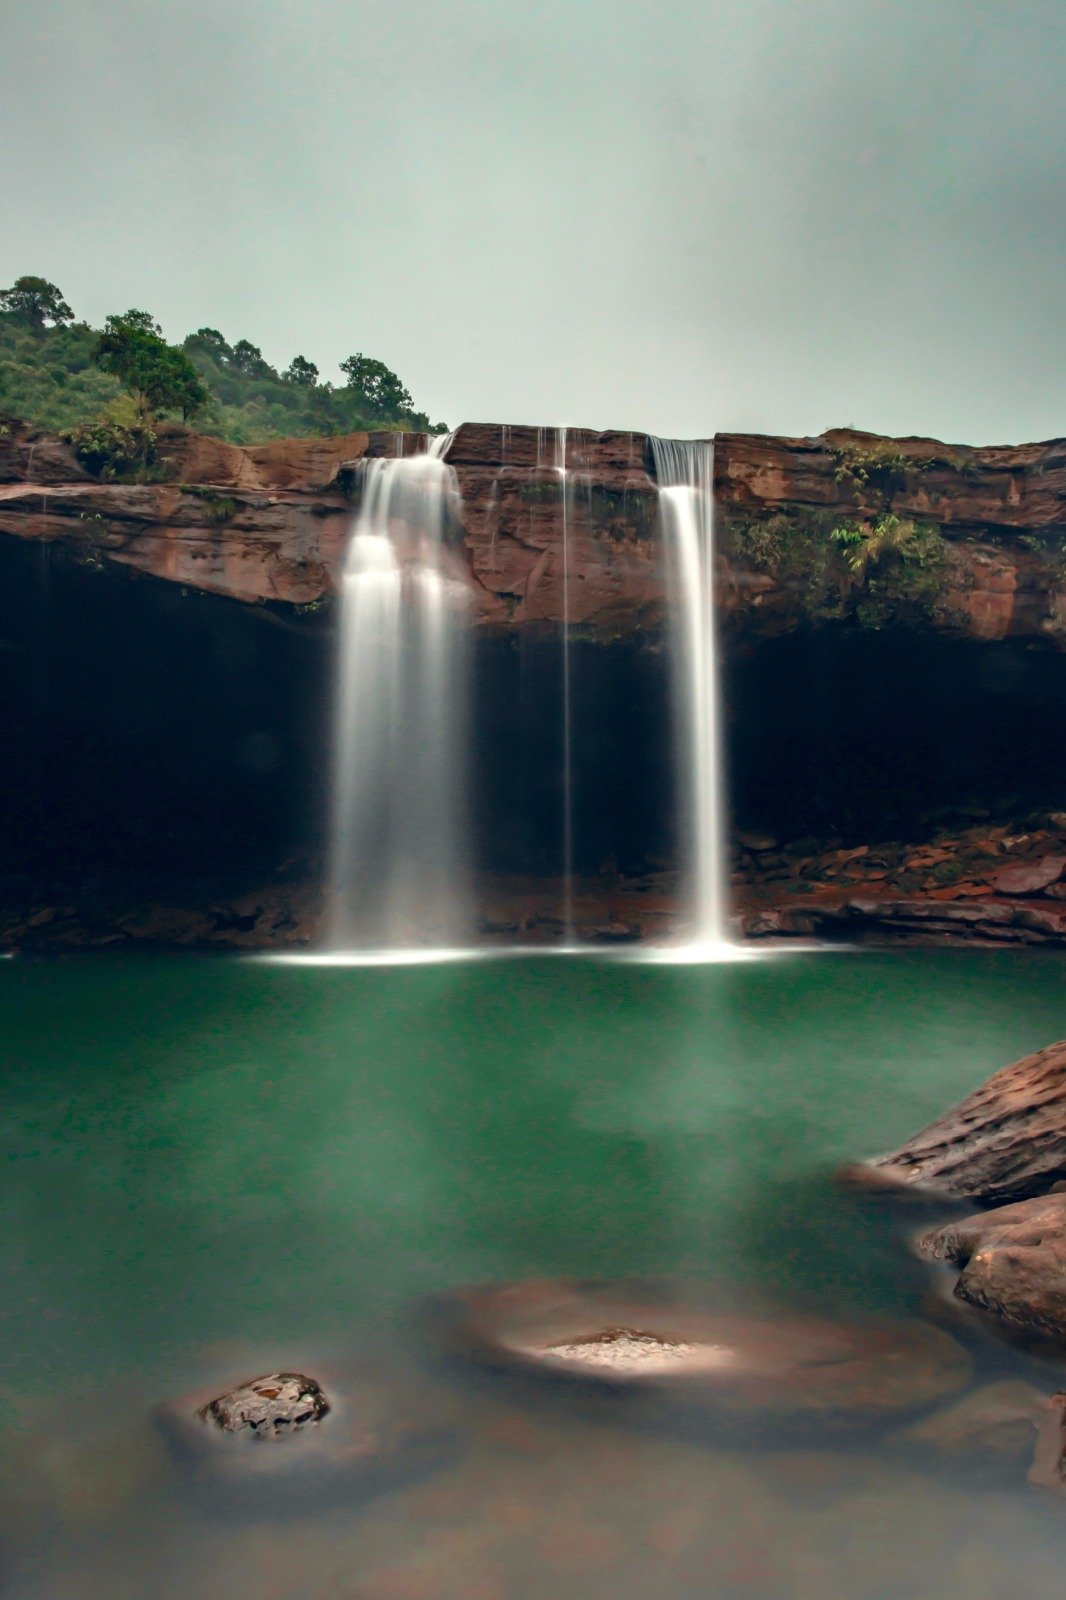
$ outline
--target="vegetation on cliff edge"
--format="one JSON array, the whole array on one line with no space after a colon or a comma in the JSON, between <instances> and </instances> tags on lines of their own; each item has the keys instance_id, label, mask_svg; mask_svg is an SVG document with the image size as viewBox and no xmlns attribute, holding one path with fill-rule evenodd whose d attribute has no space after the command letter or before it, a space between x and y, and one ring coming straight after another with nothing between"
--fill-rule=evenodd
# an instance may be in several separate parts
<instances>
[{"instance_id":1,"label":"vegetation on cliff edge","mask_svg":"<svg viewBox=\"0 0 1066 1600\"><path fill-rule=\"evenodd\" d=\"M886 512L841 520L840 515L798 507L761 521L732 521L727 534L733 555L799 595L804 611L814 621L853 620L863 627L878 628L891 623L919 623L942 615L948 563L947 543L937 528Z\"/></svg>"},{"instance_id":2,"label":"vegetation on cliff edge","mask_svg":"<svg viewBox=\"0 0 1066 1600\"><path fill-rule=\"evenodd\" d=\"M277 371L249 339L230 342L217 329L201 328L171 346L149 313L134 310L108 318L104 330L76 320L58 288L44 279L26 276L0 294L0 412L53 431L76 435L92 429L98 458L107 427L126 433L164 416L195 417L199 430L238 444L375 429L445 430L417 409L403 382L382 362L359 352L340 364L342 382L323 381L315 364L298 354L284 371ZM116 437L116 462L132 442ZM130 469L118 462L118 475Z\"/></svg>"}]
</instances>

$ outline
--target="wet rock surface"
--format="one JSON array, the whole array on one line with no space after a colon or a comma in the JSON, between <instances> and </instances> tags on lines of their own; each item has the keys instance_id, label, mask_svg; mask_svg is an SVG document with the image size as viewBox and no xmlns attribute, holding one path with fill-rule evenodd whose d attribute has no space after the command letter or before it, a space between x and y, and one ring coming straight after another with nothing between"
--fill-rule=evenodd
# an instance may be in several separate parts
<instances>
[{"instance_id":1,"label":"wet rock surface","mask_svg":"<svg viewBox=\"0 0 1066 1600\"><path fill-rule=\"evenodd\" d=\"M165 1402L155 1416L176 1460L193 1486L235 1497L238 1504L269 1509L274 1500L259 1500L273 1486L296 1505L324 1494L370 1495L430 1472L455 1451L458 1413L451 1399L432 1386L380 1363L353 1371L331 1374L320 1381L295 1372L274 1373L238 1384L221 1396L206 1397L202 1391Z\"/></svg>"},{"instance_id":2,"label":"wet rock surface","mask_svg":"<svg viewBox=\"0 0 1066 1600\"><path fill-rule=\"evenodd\" d=\"M166 579L250 602L314 603L333 593L361 461L425 449L425 436L370 433L239 447L171 425L161 430L159 454L168 478L158 483L101 483L91 478L60 439L20 425L0 442L0 533L56 543ZM804 439L725 434L715 440L715 488L725 526L856 510L858 481L841 468L858 453L888 449L899 470L891 499L893 513L937 528L946 546L942 604L925 619L931 629L979 639L1021 638L1053 647L1062 637L1060 595L1066 450L1061 442L975 449L920 439L883 440L843 429ZM461 538L475 616L482 626L503 630L571 621L603 638L660 627L665 608L665 579L659 551L656 489L647 435L619 431L567 430L566 461L572 480L567 538L574 582L564 585L561 555L563 507L555 429L464 423L447 452L465 499ZM717 594L735 632L758 637L792 631L806 623L804 586L786 571L766 571L724 541Z\"/></svg>"},{"instance_id":3,"label":"wet rock surface","mask_svg":"<svg viewBox=\"0 0 1066 1600\"><path fill-rule=\"evenodd\" d=\"M933 1190L957 1198L997 1204L1046 1194L1055 1184L1066 1179L1066 1041L1059 1041L999 1071L961 1102L897 1149L851 1169L853 1176L872 1185ZM999 1217L1008 1228L1027 1226L1018 1206L983 1217L969 1220L958 1235L958 1249ZM1057 1236L1066 1220L1062 1199L1052 1199L1045 1211L1035 1210L1028 1219L1035 1226L1047 1225Z\"/></svg>"},{"instance_id":4,"label":"wet rock surface","mask_svg":"<svg viewBox=\"0 0 1066 1600\"><path fill-rule=\"evenodd\" d=\"M798 936L876 945L984 945L1008 947L1066 943L1066 887L1062 880L1066 856L1066 815L1055 812L1027 816L1024 820L968 822L961 814L952 827L939 827L923 838L848 845L811 838L787 841L776 848L753 848L751 834L738 839L733 876L739 926L745 937L778 939Z\"/></svg>"},{"instance_id":5,"label":"wet rock surface","mask_svg":"<svg viewBox=\"0 0 1066 1600\"><path fill-rule=\"evenodd\" d=\"M257 1439L279 1439L318 1422L329 1413L330 1407L320 1386L315 1379L299 1374L282 1372L265 1375L245 1383L201 1408L199 1414L202 1421L216 1426L224 1432L235 1433L247 1430Z\"/></svg>"},{"instance_id":6,"label":"wet rock surface","mask_svg":"<svg viewBox=\"0 0 1066 1600\"><path fill-rule=\"evenodd\" d=\"M703 1297L679 1298L656 1280L602 1283L559 1280L473 1288L456 1292L441 1303L450 1346L488 1365L607 1390L630 1390L709 1417L752 1425L832 1426L861 1418L865 1423L935 1404L959 1392L970 1378L970 1358L948 1335L916 1322L839 1323L789 1312L758 1314L719 1309Z\"/></svg>"},{"instance_id":7,"label":"wet rock surface","mask_svg":"<svg viewBox=\"0 0 1066 1600\"><path fill-rule=\"evenodd\" d=\"M944 1261L962 1269L954 1293L961 1300L1014 1326L1060 1342L1066 1348L1066 1193L1056 1193L971 1216L923 1234L916 1243L920 1254L929 1260Z\"/></svg>"}]
</instances>

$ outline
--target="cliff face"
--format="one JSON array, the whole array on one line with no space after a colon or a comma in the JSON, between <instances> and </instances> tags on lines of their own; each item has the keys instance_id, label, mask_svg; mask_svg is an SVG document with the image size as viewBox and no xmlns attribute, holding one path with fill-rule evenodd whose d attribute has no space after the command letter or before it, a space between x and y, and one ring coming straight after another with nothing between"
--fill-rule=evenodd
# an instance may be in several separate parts
<instances>
[{"instance_id":1,"label":"cliff face","mask_svg":"<svg viewBox=\"0 0 1066 1600\"><path fill-rule=\"evenodd\" d=\"M715 474L719 521L719 599L734 632L755 637L834 619L878 626L895 619L960 636L1059 645L1066 635L1066 442L975 449L838 431L813 440L726 434L716 438ZM87 473L63 441L17 426L0 436L0 534L65 545L87 562L125 565L186 586L246 601L314 605L332 593L357 493L362 459L425 448L422 437L366 433L241 448L170 426L159 433L160 482L100 482ZM660 624L666 584L651 450L644 434L555 430L465 424L447 450L463 495L462 542L479 624L497 630L562 622L564 528L569 559L570 624L600 639Z\"/></svg>"}]
</instances>

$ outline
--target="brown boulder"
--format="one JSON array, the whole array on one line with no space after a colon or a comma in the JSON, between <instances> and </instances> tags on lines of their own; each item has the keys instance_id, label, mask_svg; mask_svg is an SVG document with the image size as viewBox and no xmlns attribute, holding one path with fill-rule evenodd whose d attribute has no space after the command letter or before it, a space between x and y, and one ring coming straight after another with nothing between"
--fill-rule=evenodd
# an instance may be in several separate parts
<instances>
[{"instance_id":1,"label":"brown boulder","mask_svg":"<svg viewBox=\"0 0 1066 1600\"><path fill-rule=\"evenodd\" d=\"M1014 866L1006 867L992 875L988 882L1000 893L1022 895L1037 893L1056 883L1061 878L1066 865L1066 857L1048 856L1040 859Z\"/></svg>"},{"instance_id":2,"label":"brown boulder","mask_svg":"<svg viewBox=\"0 0 1066 1600\"><path fill-rule=\"evenodd\" d=\"M277 1439L291 1436L301 1428L318 1423L331 1410L318 1381L300 1374L283 1372L268 1374L239 1385L236 1389L209 1402L198 1413L203 1423L212 1423L224 1432L235 1433L247 1430L257 1439Z\"/></svg>"},{"instance_id":3,"label":"brown boulder","mask_svg":"<svg viewBox=\"0 0 1066 1600\"><path fill-rule=\"evenodd\" d=\"M1059 1041L1001 1070L960 1103L897 1149L850 1169L848 1175L875 1187L931 1190L956 1197L996 1204L1043 1195L1066 1176L1066 1041Z\"/></svg>"},{"instance_id":4,"label":"brown boulder","mask_svg":"<svg viewBox=\"0 0 1066 1600\"><path fill-rule=\"evenodd\" d=\"M1016 1328L1058 1341L1066 1339L1066 1193L1055 1193L966 1218L923 1234L917 1242L918 1251L928 1259L946 1261L962 1269L954 1290L956 1298L996 1316Z\"/></svg>"},{"instance_id":5,"label":"brown boulder","mask_svg":"<svg viewBox=\"0 0 1066 1600\"><path fill-rule=\"evenodd\" d=\"M761 1425L838 1426L859 1420L870 1422L930 1406L959 1392L970 1378L970 1360L949 1335L917 1322L838 1323L787 1311L765 1315L719 1309L708 1298L683 1298L659 1281L601 1282L558 1279L458 1290L446 1300L450 1340L460 1351L493 1365L604 1391L630 1391L659 1399L688 1416L699 1414L748 1429Z\"/></svg>"},{"instance_id":6,"label":"brown boulder","mask_svg":"<svg viewBox=\"0 0 1066 1600\"><path fill-rule=\"evenodd\" d=\"M308 1494L316 1499L333 1486L344 1493L372 1494L436 1466L455 1446L454 1406L420 1381L370 1362L355 1372L332 1374L322 1384L299 1373L281 1372L242 1382L220 1396L203 1391L170 1400L157 1409L156 1420L175 1457L194 1482L212 1494L260 1497L274 1485L287 1502Z\"/></svg>"}]
</instances>

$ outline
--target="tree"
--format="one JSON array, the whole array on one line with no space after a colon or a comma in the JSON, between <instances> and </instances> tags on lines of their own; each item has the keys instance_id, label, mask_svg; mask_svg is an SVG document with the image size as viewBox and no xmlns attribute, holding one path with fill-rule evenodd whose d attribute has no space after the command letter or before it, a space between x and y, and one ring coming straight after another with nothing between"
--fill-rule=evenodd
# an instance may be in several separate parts
<instances>
[{"instance_id":1,"label":"tree","mask_svg":"<svg viewBox=\"0 0 1066 1600\"><path fill-rule=\"evenodd\" d=\"M381 362L359 353L340 363L340 368L348 378L348 389L368 418L395 421L409 413L413 407L412 397L395 374Z\"/></svg>"},{"instance_id":2,"label":"tree","mask_svg":"<svg viewBox=\"0 0 1066 1600\"><path fill-rule=\"evenodd\" d=\"M124 316L111 316L97 342L93 358L99 366L119 379L136 401L143 418L148 419L162 412L179 411L185 421L204 409L210 400L210 393L186 354L168 344L158 333L150 330L155 326L145 313L128 313Z\"/></svg>"},{"instance_id":3,"label":"tree","mask_svg":"<svg viewBox=\"0 0 1066 1600\"><path fill-rule=\"evenodd\" d=\"M331 384L327 381L323 384L315 386L311 392L308 404L308 416L313 426L327 436L335 436L337 429L337 421L334 413L333 396L334 392Z\"/></svg>"},{"instance_id":4,"label":"tree","mask_svg":"<svg viewBox=\"0 0 1066 1600\"><path fill-rule=\"evenodd\" d=\"M131 308L120 316L114 315L107 319L107 325L109 329L114 325L119 325L131 329L161 337L162 333L161 327L149 313L145 311Z\"/></svg>"},{"instance_id":5,"label":"tree","mask_svg":"<svg viewBox=\"0 0 1066 1600\"><path fill-rule=\"evenodd\" d=\"M73 313L57 286L40 277L22 276L8 289L0 292L0 309L18 316L27 321L35 334L42 335L48 322L57 326L73 321Z\"/></svg>"},{"instance_id":6,"label":"tree","mask_svg":"<svg viewBox=\"0 0 1066 1600\"><path fill-rule=\"evenodd\" d=\"M277 373L264 359L261 349L247 340L241 339L233 346L230 361L232 368L248 377L270 377L277 378Z\"/></svg>"},{"instance_id":7,"label":"tree","mask_svg":"<svg viewBox=\"0 0 1066 1600\"><path fill-rule=\"evenodd\" d=\"M316 365L301 355L296 355L292 360L282 376L285 381L303 387L312 388L316 385L319 375L319 370Z\"/></svg>"},{"instance_id":8,"label":"tree","mask_svg":"<svg viewBox=\"0 0 1066 1600\"><path fill-rule=\"evenodd\" d=\"M220 369L227 367L232 360L233 350L218 330L204 326L185 338L182 348L189 354L201 354L210 357Z\"/></svg>"}]
</instances>

